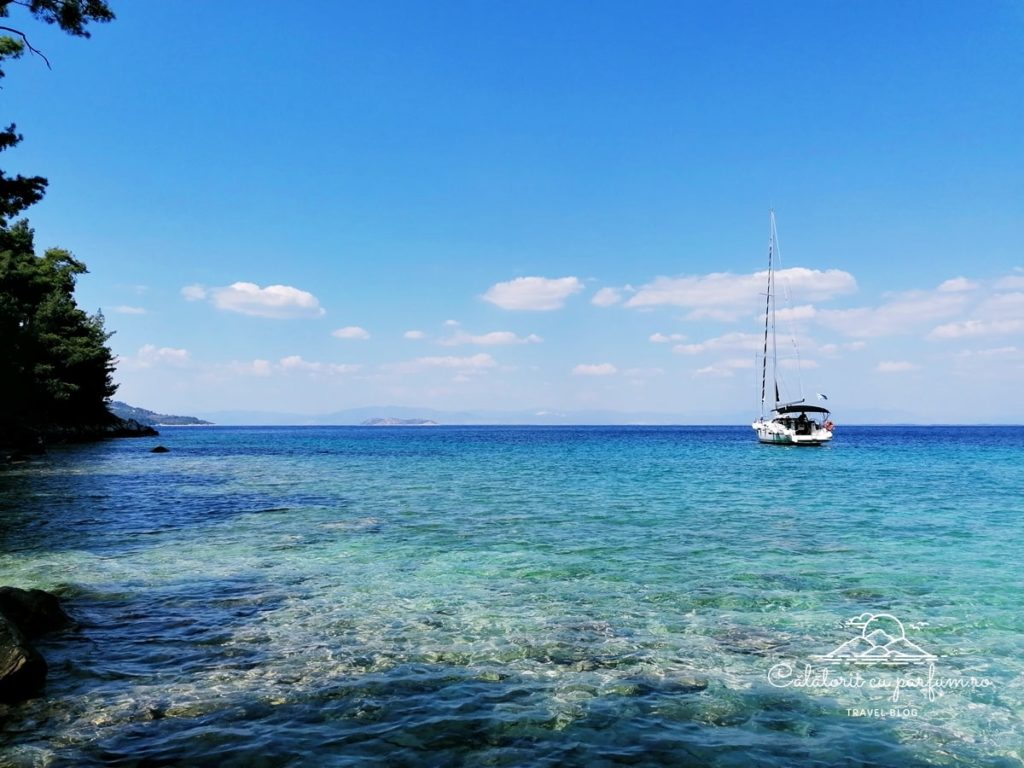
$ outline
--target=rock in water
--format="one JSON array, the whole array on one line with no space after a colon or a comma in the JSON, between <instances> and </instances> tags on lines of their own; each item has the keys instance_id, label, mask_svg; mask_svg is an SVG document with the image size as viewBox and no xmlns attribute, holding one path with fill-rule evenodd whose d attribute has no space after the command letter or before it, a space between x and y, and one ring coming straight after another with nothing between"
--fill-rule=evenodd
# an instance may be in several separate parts
<instances>
[{"instance_id":1,"label":"rock in water","mask_svg":"<svg viewBox=\"0 0 1024 768\"><path fill-rule=\"evenodd\" d=\"M164 446L158 445L150 450L151 453L166 453L170 450Z\"/></svg>"},{"instance_id":2,"label":"rock in water","mask_svg":"<svg viewBox=\"0 0 1024 768\"><path fill-rule=\"evenodd\" d=\"M0 614L0 701L11 703L21 701L37 694L44 684L47 672L46 662L38 652L29 644L20 630L4 616Z\"/></svg>"},{"instance_id":3,"label":"rock in water","mask_svg":"<svg viewBox=\"0 0 1024 768\"><path fill-rule=\"evenodd\" d=\"M28 639L44 633L69 627L74 623L62 608L57 597L42 590L35 589L27 590L10 587L0 587L0 701L10 703L21 701L38 694L45 682L47 667L45 660L29 643Z\"/></svg>"},{"instance_id":4,"label":"rock in water","mask_svg":"<svg viewBox=\"0 0 1024 768\"><path fill-rule=\"evenodd\" d=\"M74 623L63 610L57 597L47 592L37 589L26 590L12 587L0 587L0 614L15 625L26 636L31 638L47 632L59 630L70 626Z\"/></svg>"}]
</instances>

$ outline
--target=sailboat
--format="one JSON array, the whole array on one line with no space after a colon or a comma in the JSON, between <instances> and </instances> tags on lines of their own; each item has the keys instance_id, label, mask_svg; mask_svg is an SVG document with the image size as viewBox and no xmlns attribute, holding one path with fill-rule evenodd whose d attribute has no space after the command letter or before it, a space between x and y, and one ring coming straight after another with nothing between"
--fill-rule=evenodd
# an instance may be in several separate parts
<instances>
[{"instance_id":1,"label":"sailboat","mask_svg":"<svg viewBox=\"0 0 1024 768\"><path fill-rule=\"evenodd\" d=\"M834 426L828 408L819 405L806 403L802 396L797 400L783 402L780 396L776 334L776 300L775 265L778 260L778 246L774 209L770 214L770 235L768 255L767 289L765 309L765 325L762 364L760 416L752 425L761 443L777 445L812 446L822 445L832 439ZM771 369L772 407L768 410L768 398L769 368ZM826 395L818 395L820 400L827 400Z\"/></svg>"}]
</instances>

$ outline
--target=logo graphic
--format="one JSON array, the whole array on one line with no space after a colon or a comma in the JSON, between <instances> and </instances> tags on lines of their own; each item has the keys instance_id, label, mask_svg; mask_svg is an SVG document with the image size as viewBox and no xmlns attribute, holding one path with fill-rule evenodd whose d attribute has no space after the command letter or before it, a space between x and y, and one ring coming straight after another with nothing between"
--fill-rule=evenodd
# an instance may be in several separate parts
<instances>
[{"instance_id":1,"label":"logo graphic","mask_svg":"<svg viewBox=\"0 0 1024 768\"><path fill-rule=\"evenodd\" d=\"M866 612L845 622L846 627L857 629L859 633L843 642L830 653L810 657L819 665L783 661L776 664L768 671L768 681L773 687L823 692L836 697L849 715L855 717L900 718L917 716L917 696L929 703L951 691L968 693L993 688L994 681L986 677L943 677L936 671L935 663L938 658L907 638L904 624L892 614ZM889 706L865 706L872 695L885 695ZM856 669L834 669L831 665L858 665ZM868 665L886 668L872 673L862 669Z\"/></svg>"},{"instance_id":2,"label":"logo graphic","mask_svg":"<svg viewBox=\"0 0 1024 768\"><path fill-rule=\"evenodd\" d=\"M866 612L847 621L846 626L861 629L860 634L846 641L828 654L812 657L822 662L849 662L859 664L878 664L893 665L920 664L933 662L939 657L926 651L916 644L907 639L905 629L901 621L891 614Z\"/></svg>"}]
</instances>

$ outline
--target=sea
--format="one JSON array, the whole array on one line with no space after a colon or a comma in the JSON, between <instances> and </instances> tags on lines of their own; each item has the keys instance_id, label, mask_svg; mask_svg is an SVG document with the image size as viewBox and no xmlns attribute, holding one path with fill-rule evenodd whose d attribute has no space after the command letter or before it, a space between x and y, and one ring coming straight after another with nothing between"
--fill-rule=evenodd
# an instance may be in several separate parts
<instances>
[{"instance_id":1,"label":"sea","mask_svg":"<svg viewBox=\"0 0 1024 768\"><path fill-rule=\"evenodd\" d=\"M832 444L814 449L758 445L750 427L162 427L160 436L53 448L42 458L0 468L0 584L57 592L77 626L36 642L51 667L44 694L23 704L0 706L0 765L9 766L928 766L1022 766L1024 757L1024 427L839 426Z\"/></svg>"}]
</instances>

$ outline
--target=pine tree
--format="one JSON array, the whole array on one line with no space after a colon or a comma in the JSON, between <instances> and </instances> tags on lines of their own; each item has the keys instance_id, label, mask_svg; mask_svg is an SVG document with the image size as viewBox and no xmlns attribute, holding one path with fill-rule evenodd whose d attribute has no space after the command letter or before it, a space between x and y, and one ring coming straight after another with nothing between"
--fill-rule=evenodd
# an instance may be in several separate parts
<instances>
[{"instance_id":1,"label":"pine tree","mask_svg":"<svg viewBox=\"0 0 1024 768\"><path fill-rule=\"evenodd\" d=\"M87 426L98 426L112 420L105 406L116 389L112 379L114 363L102 314L89 315L78 307L73 296L77 277L87 271L84 264L63 248L48 249L41 257L35 253L34 234L27 221L13 219L43 196L48 181L40 176L9 176L0 169L0 394L0 444L14 443L31 434L73 430ZM37 20L59 27L70 34L88 38L87 23L110 21L114 16L103 0L0 0L0 18L7 18L10 5L19 6ZM19 57L27 50L45 59L21 30L0 24L0 48L0 62ZM0 153L12 149L22 140L13 123L0 132Z\"/></svg>"}]
</instances>

